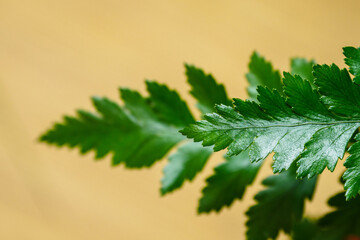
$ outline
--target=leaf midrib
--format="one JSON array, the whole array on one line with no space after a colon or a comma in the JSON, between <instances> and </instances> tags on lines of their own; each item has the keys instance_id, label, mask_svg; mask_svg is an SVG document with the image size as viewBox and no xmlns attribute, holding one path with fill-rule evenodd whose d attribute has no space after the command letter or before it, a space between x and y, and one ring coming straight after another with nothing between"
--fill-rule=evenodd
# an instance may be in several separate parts
<instances>
[{"instance_id":1,"label":"leaf midrib","mask_svg":"<svg viewBox=\"0 0 360 240\"><path fill-rule=\"evenodd\" d=\"M221 128L214 130L203 130L201 131L209 132L213 132L221 130L238 130L245 129L264 128L278 128L276 127L283 128L287 128L303 126L310 125L318 125L322 126L326 125L330 126L332 125L349 124L353 124L357 123L360 124L360 120L351 120L347 121L343 121L323 122L304 122L293 124L276 124L272 125L256 126L233 127L231 128Z\"/></svg>"}]
</instances>

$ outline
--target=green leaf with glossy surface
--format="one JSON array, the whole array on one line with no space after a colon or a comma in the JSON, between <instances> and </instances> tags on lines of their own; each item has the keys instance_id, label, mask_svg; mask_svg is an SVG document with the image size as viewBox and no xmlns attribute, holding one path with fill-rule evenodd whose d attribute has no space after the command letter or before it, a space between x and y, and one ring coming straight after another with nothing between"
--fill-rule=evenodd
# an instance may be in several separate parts
<instances>
[{"instance_id":1,"label":"green leaf with glossy surface","mask_svg":"<svg viewBox=\"0 0 360 240\"><path fill-rule=\"evenodd\" d=\"M215 168L215 174L207 179L207 185L203 190L203 195L199 202L199 206L198 209L199 213L214 211L219 211L225 206L230 206L235 199L241 199L245 191L246 187L252 183L261 164L250 164L248 152L244 152L238 156L226 157L227 161L221 164ZM189 82L193 87L192 93L196 97L198 92L203 93L198 95L203 97L198 97L199 103L203 102L204 104L209 103L207 110L213 110L214 104L223 104L231 106L231 101L225 101L225 97L219 98L223 101L214 101L215 99L208 101L202 101L202 99L211 98L218 95L220 92L220 96L226 96L226 94L222 94L222 87L215 87L214 84L206 83L206 79L213 79L211 75L206 75L200 70L190 66L187 66L187 73ZM252 60L249 66L250 73L247 75L250 86L249 88L256 88L259 84L280 89L281 91L281 80L278 71L273 70L271 64L262 57L255 53L253 54ZM208 89L207 84L210 89L215 89L218 93L214 94L211 90L205 91L204 90ZM257 97L257 91L252 91L252 97ZM196 91L201 85L202 92Z\"/></svg>"},{"instance_id":2,"label":"green leaf with glossy surface","mask_svg":"<svg viewBox=\"0 0 360 240\"><path fill-rule=\"evenodd\" d=\"M228 147L228 155L236 155L248 148L251 162L263 161L273 150L275 152L274 159L274 172L280 172L289 168L294 161L298 158L298 177L307 176L311 177L322 172L326 167L333 171L339 158L343 157L348 142L354 132L360 125L360 119L351 119L333 114L320 100L320 95L311 87L310 83L299 76L294 76L285 73L284 80L286 99L277 92L262 87L258 87L259 94L258 98L259 104L254 102L235 99L235 108L221 105L217 107L217 113L205 115L205 119L185 128L182 133L196 141L202 141L204 146L214 145L215 152ZM354 84L353 88L357 91L360 87ZM325 79L317 79L318 84ZM328 95L329 99L337 96ZM353 111L348 114L353 116Z\"/></svg>"},{"instance_id":3,"label":"green leaf with glossy surface","mask_svg":"<svg viewBox=\"0 0 360 240\"><path fill-rule=\"evenodd\" d=\"M348 151L350 155L346 160L344 164L344 165L347 169L343 175L343 180L344 178L345 182L344 186L347 191L346 192L346 197L348 201L351 198L356 196L360 191L360 141L359 143L360 138L360 134L357 134L355 138L356 142L350 147Z\"/></svg>"},{"instance_id":4,"label":"green leaf with glossy surface","mask_svg":"<svg viewBox=\"0 0 360 240\"><path fill-rule=\"evenodd\" d=\"M316 78L315 83L319 88L319 92L323 95L321 99L325 104L329 106L330 110L337 114L342 115L348 118L356 118L360 117L360 89L359 85L353 83L347 70L345 69L340 70L334 63L330 66L326 65L318 65L314 66L314 75Z\"/></svg>"}]
</instances>

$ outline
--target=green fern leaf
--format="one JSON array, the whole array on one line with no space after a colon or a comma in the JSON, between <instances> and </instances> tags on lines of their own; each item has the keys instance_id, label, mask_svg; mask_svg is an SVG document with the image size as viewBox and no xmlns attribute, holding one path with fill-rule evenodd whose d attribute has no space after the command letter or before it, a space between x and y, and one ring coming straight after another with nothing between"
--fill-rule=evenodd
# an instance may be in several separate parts
<instances>
[{"instance_id":1,"label":"green fern leaf","mask_svg":"<svg viewBox=\"0 0 360 240\"><path fill-rule=\"evenodd\" d=\"M97 158L102 158L109 153L113 153L113 166L124 162L126 167L135 168L151 166L155 161L161 159L171 148L184 139L178 132L179 127L183 126L194 120L186 105L180 98L176 92L169 90L166 86L151 82L147 82L148 90L151 93L149 98L142 97L138 92L127 89L120 89L121 96L125 104L122 106L105 98L101 98L97 97L93 98L93 103L98 113L94 114L81 110L76 117L72 117L66 116L63 122L55 124L53 128L40 137L41 141L60 146L66 145L70 147L79 147L82 154L94 149ZM169 100L163 102L159 98ZM173 106L178 106L175 110Z\"/></svg>"},{"instance_id":2,"label":"green fern leaf","mask_svg":"<svg viewBox=\"0 0 360 240\"><path fill-rule=\"evenodd\" d=\"M218 151L227 147L229 156L236 155L248 148L251 162L263 161L273 150L275 152L274 159L274 172L280 172L289 168L294 161L298 158L298 177L311 177L321 173L326 167L333 171L339 158L343 157L348 142L354 132L360 125L360 119L357 114L358 109L354 105L360 98L355 98L360 92L360 86L353 84L345 69L340 71L335 65L331 67L325 65L314 67L315 82L323 96L313 89L308 81L303 79L299 76L295 76L285 73L284 81L286 99L279 94L276 90L272 91L266 88L258 87L259 94L258 98L259 104L254 102L235 99L235 108L222 105L217 106L217 113L207 114L205 119L187 127L180 132L196 141L202 141L204 146L214 145L214 150ZM345 96L338 93L351 93Z\"/></svg>"}]
</instances>

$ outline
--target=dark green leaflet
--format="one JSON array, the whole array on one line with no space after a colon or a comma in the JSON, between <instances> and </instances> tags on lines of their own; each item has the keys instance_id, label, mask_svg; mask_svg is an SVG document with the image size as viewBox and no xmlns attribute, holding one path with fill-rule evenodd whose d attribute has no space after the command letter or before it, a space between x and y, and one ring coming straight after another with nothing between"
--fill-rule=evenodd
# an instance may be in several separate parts
<instances>
[{"instance_id":1,"label":"dark green leaflet","mask_svg":"<svg viewBox=\"0 0 360 240\"><path fill-rule=\"evenodd\" d=\"M303 215L305 199L311 199L315 188L316 178L299 180L298 181L295 177L296 166L292 166L289 170L278 175L271 176L265 179L263 183L267 188L256 195L255 198L257 204L251 207L247 212L249 219L247 223L248 228L247 235L248 240L265 240L270 238L275 239L281 229L288 233L293 229L293 225L301 220Z\"/></svg>"},{"instance_id":2,"label":"dark green leaflet","mask_svg":"<svg viewBox=\"0 0 360 240\"><path fill-rule=\"evenodd\" d=\"M237 156L227 157L225 162L219 165L215 169L215 174L207 179L207 186L203 190L203 195L199 202L198 212L209 212L213 210L218 211L225 206L230 206L235 199L240 199L243 197L246 187L253 182L257 174L260 164L253 164L249 162L248 152L245 151Z\"/></svg>"},{"instance_id":3,"label":"dark green leaflet","mask_svg":"<svg viewBox=\"0 0 360 240\"><path fill-rule=\"evenodd\" d=\"M218 84L214 78L211 74L205 74L201 69L197 68L192 65L186 65L185 66L186 70L186 74L188 83L193 87L190 92L198 101L197 106L203 114L208 113L214 112L214 106L217 104L223 104L231 106L231 101L228 97L225 89L222 84Z\"/></svg>"},{"instance_id":4,"label":"dark green leaflet","mask_svg":"<svg viewBox=\"0 0 360 240\"><path fill-rule=\"evenodd\" d=\"M185 179L191 181L195 177L197 173L201 171L210 156L213 152L211 148L205 148L200 143L189 142L184 145L179 147L177 151L169 157L169 162L163 170L164 176L161 181L162 182L161 193L164 194L168 193L180 187L183 183Z\"/></svg>"}]
</instances>

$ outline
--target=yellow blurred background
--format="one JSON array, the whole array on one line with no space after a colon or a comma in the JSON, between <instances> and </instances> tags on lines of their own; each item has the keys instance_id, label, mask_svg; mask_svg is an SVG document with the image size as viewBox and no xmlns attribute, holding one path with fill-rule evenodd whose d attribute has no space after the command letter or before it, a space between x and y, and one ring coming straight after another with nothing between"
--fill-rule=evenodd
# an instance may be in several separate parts
<instances>
[{"instance_id":1,"label":"yellow blurred background","mask_svg":"<svg viewBox=\"0 0 360 240\"><path fill-rule=\"evenodd\" d=\"M140 170L127 170L121 167L110 168L110 158L95 162L92 153L81 157L77 150L59 149L37 143L37 137L55 121L59 120L63 114L71 114L78 108L92 109L89 98L93 95L104 95L118 100L117 87L126 86L145 92L144 78L155 79L178 90L195 112L194 101L188 93L189 89L185 81L183 62L193 63L214 74L217 80L225 84L230 96L245 98L247 84L244 76L250 54L255 48L282 71L288 69L290 57L299 56L316 59L320 63L337 63L344 67L341 47L349 45L359 46L360 1L277 1L255 0L244 1L154 0L149 1L101 0L56 1L24 0L0 0L0 192L0 239L150 239L193 240L244 239L246 217L243 212L253 203L252 197L261 187L259 183L262 178L270 174L270 158L262 170L256 184L249 189L243 201L236 201L230 209L224 209L220 214L196 215L196 207L205 178L212 173L212 168L220 162L219 154L213 157L202 174L191 184L186 183L183 189L165 197L160 197L159 190L162 173L166 160L158 163L150 169ZM316 216L330 210L325 205L326 198L341 189L337 179L342 170L340 163L335 177L327 172L322 176L313 202L306 207L307 215Z\"/></svg>"}]
</instances>

